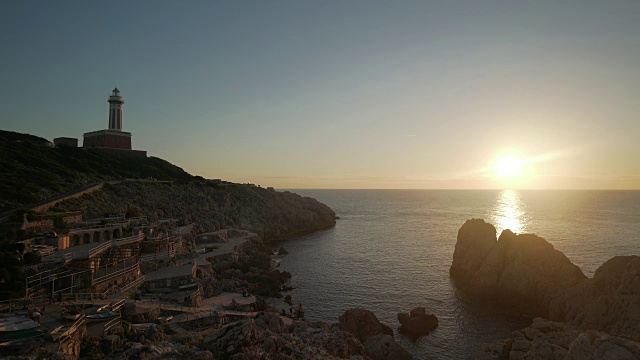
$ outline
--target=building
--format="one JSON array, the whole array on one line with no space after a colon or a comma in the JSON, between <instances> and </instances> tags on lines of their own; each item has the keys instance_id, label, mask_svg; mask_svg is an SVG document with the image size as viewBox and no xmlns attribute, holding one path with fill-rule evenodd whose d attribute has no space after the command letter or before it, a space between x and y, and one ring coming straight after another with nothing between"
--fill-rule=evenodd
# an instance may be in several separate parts
<instances>
[{"instance_id":1,"label":"building","mask_svg":"<svg viewBox=\"0 0 640 360\"><path fill-rule=\"evenodd\" d=\"M131 133L123 131L123 107L124 101L117 86L112 92L108 100L109 104L109 108L108 129L89 132L84 134L83 148L88 149L97 149L124 152L132 154L147 156L145 151L132 150Z\"/></svg>"},{"instance_id":2,"label":"building","mask_svg":"<svg viewBox=\"0 0 640 360\"><path fill-rule=\"evenodd\" d=\"M61 148L62 147L70 147L77 148L78 146L78 139L76 138L62 137L58 137L53 140L55 147Z\"/></svg>"}]
</instances>

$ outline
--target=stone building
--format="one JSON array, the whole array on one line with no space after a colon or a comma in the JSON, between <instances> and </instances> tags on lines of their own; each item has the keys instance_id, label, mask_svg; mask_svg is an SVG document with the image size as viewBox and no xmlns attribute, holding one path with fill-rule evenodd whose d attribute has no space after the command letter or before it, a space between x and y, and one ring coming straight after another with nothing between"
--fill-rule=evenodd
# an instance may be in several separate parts
<instances>
[{"instance_id":1,"label":"stone building","mask_svg":"<svg viewBox=\"0 0 640 360\"><path fill-rule=\"evenodd\" d=\"M62 147L70 147L77 148L78 146L78 139L76 138L62 137L58 137L53 140L55 147L61 148Z\"/></svg>"}]
</instances>

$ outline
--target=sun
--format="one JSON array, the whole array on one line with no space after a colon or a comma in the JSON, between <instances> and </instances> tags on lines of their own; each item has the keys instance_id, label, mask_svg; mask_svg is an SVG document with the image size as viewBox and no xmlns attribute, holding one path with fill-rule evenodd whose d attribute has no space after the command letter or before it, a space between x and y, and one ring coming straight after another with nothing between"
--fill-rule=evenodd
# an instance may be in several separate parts
<instances>
[{"instance_id":1,"label":"sun","mask_svg":"<svg viewBox=\"0 0 640 360\"><path fill-rule=\"evenodd\" d=\"M495 167L497 177L509 178L513 178L520 177L522 173L522 169L523 161L515 156L511 155L507 155L500 159L500 160Z\"/></svg>"}]
</instances>

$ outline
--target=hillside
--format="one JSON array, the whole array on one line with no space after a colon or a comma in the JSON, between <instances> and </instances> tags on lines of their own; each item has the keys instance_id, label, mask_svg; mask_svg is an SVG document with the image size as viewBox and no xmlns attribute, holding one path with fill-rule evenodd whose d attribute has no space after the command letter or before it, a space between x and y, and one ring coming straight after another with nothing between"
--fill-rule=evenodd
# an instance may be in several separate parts
<instances>
[{"instance_id":1,"label":"hillside","mask_svg":"<svg viewBox=\"0 0 640 360\"><path fill-rule=\"evenodd\" d=\"M188 223L195 223L198 231L208 231L224 228L239 228L253 231L262 235L268 241L281 240L335 226L335 213L327 206L314 199L287 192L280 192L251 185L212 183L198 176L192 176L178 167L158 158L146 158L123 156L77 148L52 148L47 140L29 135L0 131L0 165L2 169L0 185L0 206L5 210L21 207L91 183L107 180L152 178L168 181L124 182L116 184L106 184L101 190L75 198L66 200L56 205L57 210L82 211L85 218L95 218L110 214L132 213L146 216L152 220L172 218Z\"/></svg>"},{"instance_id":2,"label":"hillside","mask_svg":"<svg viewBox=\"0 0 640 360\"><path fill-rule=\"evenodd\" d=\"M87 151L80 148L55 148L45 139L30 135L0 130L0 212L31 204L89 183L128 178L146 178L151 177L161 180L191 180L195 178L170 162L154 157L143 158L124 156L92 150Z\"/></svg>"},{"instance_id":3,"label":"hillside","mask_svg":"<svg viewBox=\"0 0 640 360\"><path fill-rule=\"evenodd\" d=\"M72 199L67 200L57 205L59 209L71 211L80 210L88 218L100 217L109 214L123 214L127 212L146 216L152 220L172 218L195 224L198 232L209 231L222 228L237 228L249 230L261 234L268 241L284 240L296 236L335 226L335 213L327 206L314 199L287 192L280 192L254 186L237 184L221 186L213 185L199 180L187 183L174 183L130 182L106 186L101 190Z\"/></svg>"}]
</instances>

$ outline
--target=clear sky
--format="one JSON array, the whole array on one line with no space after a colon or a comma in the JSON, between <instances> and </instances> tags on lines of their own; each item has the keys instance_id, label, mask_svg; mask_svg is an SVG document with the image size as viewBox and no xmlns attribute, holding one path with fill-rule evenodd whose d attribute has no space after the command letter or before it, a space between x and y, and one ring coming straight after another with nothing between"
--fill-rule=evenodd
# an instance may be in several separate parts
<instances>
[{"instance_id":1,"label":"clear sky","mask_svg":"<svg viewBox=\"0 0 640 360\"><path fill-rule=\"evenodd\" d=\"M84 132L107 128L108 94L117 84L124 98L124 130L133 132L133 146L175 163L194 175L285 188L640 188L640 1L318 1L3 1L0 6L0 128L52 138L60 136L81 137Z\"/></svg>"}]
</instances>

